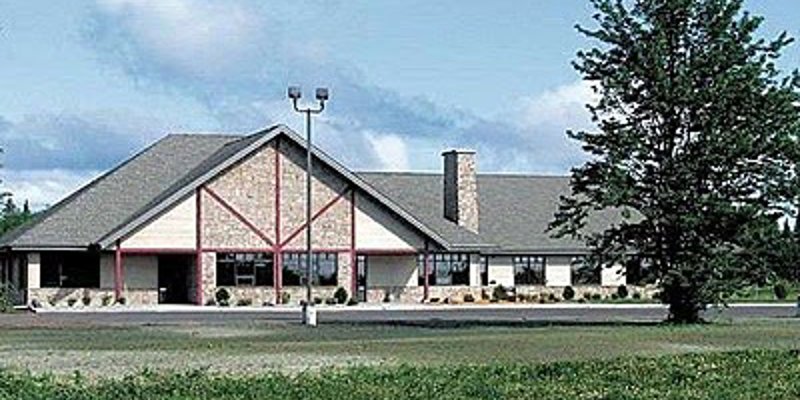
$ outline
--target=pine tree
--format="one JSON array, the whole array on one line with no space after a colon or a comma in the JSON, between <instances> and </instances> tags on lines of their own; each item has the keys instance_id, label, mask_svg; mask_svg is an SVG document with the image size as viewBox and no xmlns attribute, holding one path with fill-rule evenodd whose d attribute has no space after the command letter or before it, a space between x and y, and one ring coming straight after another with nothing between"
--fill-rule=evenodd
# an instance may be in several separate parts
<instances>
[{"instance_id":1,"label":"pine tree","mask_svg":"<svg viewBox=\"0 0 800 400\"><path fill-rule=\"evenodd\" d=\"M755 36L762 20L743 11L741 0L594 0L596 29L577 26L578 31L598 43L595 47L579 52L573 66L594 88L600 100L588 107L598 128L598 132L569 132L569 136L581 142L591 159L571 172L572 195L565 196L551 226L555 235L582 238L594 249L594 259L606 263L621 262L632 252L650 258L658 276L662 300L669 305L669 320L677 322L697 322L706 304L716 302L749 280L742 254L743 230L765 216L786 211L786 204L796 204L800 87L799 73L783 74L774 66L783 48L792 42L785 33L770 41ZM614 209L621 219L603 232L586 232L586 221L593 213Z\"/></svg>"}]
</instances>

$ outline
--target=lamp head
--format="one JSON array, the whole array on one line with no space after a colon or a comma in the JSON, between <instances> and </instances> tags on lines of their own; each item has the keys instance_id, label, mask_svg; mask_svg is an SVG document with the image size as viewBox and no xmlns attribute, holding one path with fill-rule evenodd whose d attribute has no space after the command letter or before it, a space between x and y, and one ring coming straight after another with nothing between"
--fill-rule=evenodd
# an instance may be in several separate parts
<instances>
[{"instance_id":1,"label":"lamp head","mask_svg":"<svg viewBox=\"0 0 800 400\"><path fill-rule=\"evenodd\" d=\"M301 96L302 96L300 87L294 86L290 86L288 89L287 93L288 97L289 98L293 100L297 100L301 98Z\"/></svg>"},{"instance_id":2,"label":"lamp head","mask_svg":"<svg viewBox=\"0 0 800 400\"><path fill-rule=\"evenodd\" d=\"M317 88L316 91L316 99L320 101L325 101L329 99L329 92L327 88Z\"/></svg>"}]
</instances>

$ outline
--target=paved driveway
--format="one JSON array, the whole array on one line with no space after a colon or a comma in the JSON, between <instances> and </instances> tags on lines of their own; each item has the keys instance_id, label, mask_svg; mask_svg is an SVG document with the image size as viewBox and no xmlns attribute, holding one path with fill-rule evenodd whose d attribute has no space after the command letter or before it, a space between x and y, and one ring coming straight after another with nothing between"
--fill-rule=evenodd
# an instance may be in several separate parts
<instances>
[{"instance_id":1,"label":"paved driveway","mask_svg":"<svg viewBox=\"0 0 800 400\"><path fill-rule=\"evenodd\" d=\"M658 305L583 305L572 304L564 305L491 307L485 306L452 307L444 306L401 306L397 307L363 306L356 308L319 308L319 323L442 324L519 324L526 325L560 323L578 324L585 323L651 323L661 321L666 317L666 309ZM298 308L234 308L219 310L185 306L181 307L161 307L151 310L130 310L91 312L54 312L30 313L24 312L0 316L0 327L109 326L194 324L215 325L242 323L300 323L300 313ZM755 305L740 304L727 309L711 309L704 314L708 318L744 319L761 318L796 318L797 309L791 304Z\"/></svg>"}]
</instances>

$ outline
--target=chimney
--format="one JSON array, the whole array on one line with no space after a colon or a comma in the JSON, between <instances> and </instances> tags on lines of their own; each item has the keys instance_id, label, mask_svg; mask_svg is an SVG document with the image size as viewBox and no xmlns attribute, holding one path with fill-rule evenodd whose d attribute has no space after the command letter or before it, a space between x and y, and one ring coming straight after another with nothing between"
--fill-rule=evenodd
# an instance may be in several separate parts
<instances>
[{"instance_id":1,"label":"chimney","mask_svg":"<svg viewBox=\"0 0 800 400\"><path fill-rule=\"evenodd\" d=\"M444 189L444 217L473 232L478 233L479 229L479 207L476 171L476 155L474 150L451 150L443 153L444 167L443 185Z\"/></svg>"}]
</instances>

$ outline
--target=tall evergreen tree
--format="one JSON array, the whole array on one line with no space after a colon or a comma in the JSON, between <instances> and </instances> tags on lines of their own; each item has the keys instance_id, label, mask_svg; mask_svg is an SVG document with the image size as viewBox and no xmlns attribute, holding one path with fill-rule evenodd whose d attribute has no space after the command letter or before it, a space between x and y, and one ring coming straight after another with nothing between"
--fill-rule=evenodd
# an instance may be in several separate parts
<instances>
[{"instance_id":1,"label":"tall evergreen tree","mask_svg":"<svg viewBox=\"0 0 800 400\"><path fill-rule=\"evenodd\" d=\"M799 73L783 74L774 66L783 48L792 42L785 33L770 42L755 35L763 20L742 11L742 0L594 0L596 28L576 27L597 45L579 53L573 67L593 86L600 100L588 106L599 131L595 132L568 132L590 155L590 161L572 170L571 196L565 196L551 226L555 235L583 238L594 249L595 259L606 263L621 262L633 251L651 259L660 283L662 301L669 304L669 319L678 322L696 322L705 306L747 282L741 263L742 230L764 216L785 211L786 204L796 204L800 89ZM597 211L617 210L622 220L600 233L585 231L586 218Z\"/></svg>"}]
</instances>

